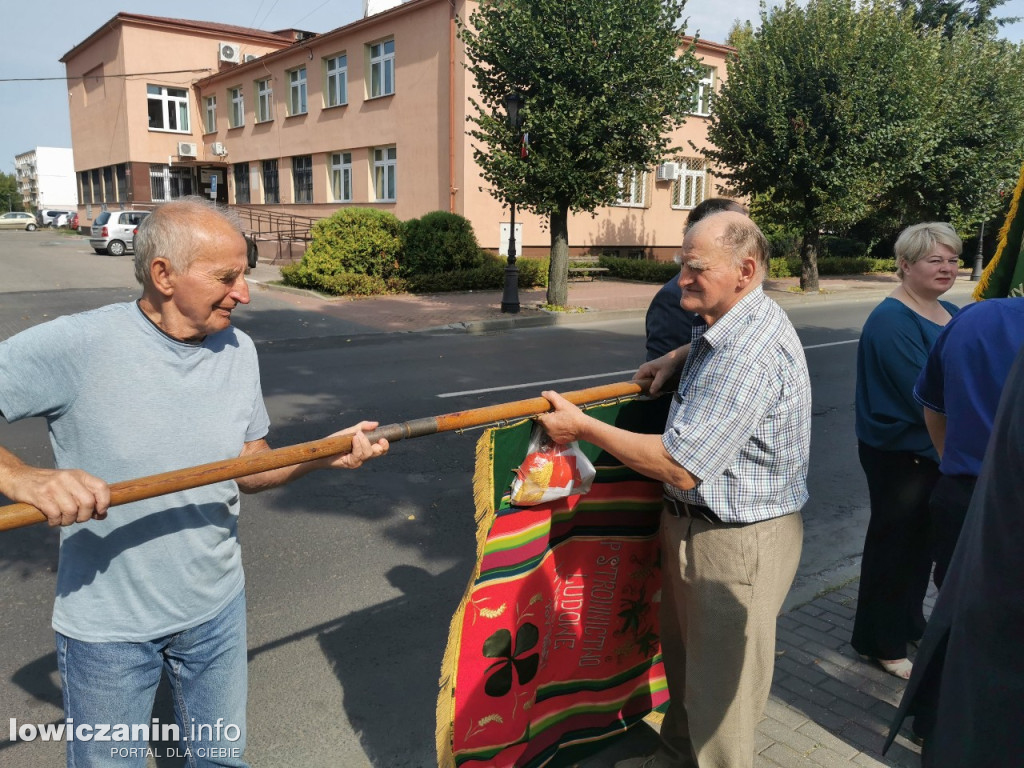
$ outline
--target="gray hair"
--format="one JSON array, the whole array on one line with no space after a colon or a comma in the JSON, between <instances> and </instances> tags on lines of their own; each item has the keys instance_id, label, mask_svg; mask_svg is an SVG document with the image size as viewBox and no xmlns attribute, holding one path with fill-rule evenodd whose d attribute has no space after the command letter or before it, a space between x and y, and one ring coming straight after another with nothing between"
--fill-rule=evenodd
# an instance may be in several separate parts
<instances>
[{"instance_id":1,"label":"gray hair","mask_svg":"<svg viewBox=\"0 0 1024 768\"><path fill-rule=\"evenodd\" d=\"M725 227L719 239L720 246L731 255L734 265L740 267L744 258L753 258L761 275L762 282L769 272L770 245L766 237L757 225L750 218L743 220L738 219L730 221Z\"/></svg>"},{"instance_id":2,"label":"gray hair","mask_svg":"<svg viewBox=\"0 0 1024 768\"><path fill-rule=\"evenodd\" d=\"M927 256L937 244L946 245L958 256L962 253L963 248L962 241L950 224L943 222L924 222L905 228L898 237L894 246L894 253L896 258L897 274L901 281L904 277L904 273L900 266L901 260L908 264L912 264Z\"/></svg>"},{"instance_id":3,"label":"gray hair","mask_svg":"<svg viewBox=\"0 0 1024 768\"><path fill-rule=\"evenodd\" d=\"M197 196L187 196L161 205L141 222L134 240L134 268L137 281L145 287L150 285L150 268L156 258L165 258L175 274L185 274L197 255L198 237L211 216L221 218L242 236L242 231L238 217L233 211L218 206L208 199Z\"/></svg>"}]
</instances>

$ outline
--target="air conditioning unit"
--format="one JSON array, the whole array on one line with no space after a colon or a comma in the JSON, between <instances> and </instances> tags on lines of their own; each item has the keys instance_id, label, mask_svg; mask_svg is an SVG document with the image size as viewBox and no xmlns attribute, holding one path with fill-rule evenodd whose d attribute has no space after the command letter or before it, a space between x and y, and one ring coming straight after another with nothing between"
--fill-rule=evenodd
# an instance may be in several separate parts
<instances>
[{"instance_id":1,"label":"air conditioning unit","mask_svg":"<svg viewBox=\"0 0 1024 768\"><path fill-rule=\"evenodd\" d=\"M243 59L243 61L247 63L253 61L255 61L258 57L257 55L253 54L246 54Z\"/></svg>"},{"instance_id":2,"label":"air conditioning unit","mask_svg":"<svg viewBox=\"0 0 1024 768\"><path fill-rule=\"evenodd\" d=\"M197 157L197 144L189 142L178 142L177 151L178 157L189 157L193 158Z\"/></svg>"},{"instance_id":3,"label":"air conditioning unit","mask_svg":"<svg viewBox=\"0 0 1024 768\"><path fill-rule=\"evenodd\" d=\"M212 155L221 157L227 155L227 151L225 145L221 142L214 142L210 147L210 151Z\"/></svg>"},{"instance_id":4,"label":"air conditioning unit","mask_svg":"<svg viewBox=\"0 0 1024 768\"><path fill-rule=\"evenodd\" d=\"M678 177L678 164L671 162L667 163L658 164L656 171L656 181L675 181Z\"/></svg>"},{"instance_id":5,"label":"air conditioning unit","mask_svg":"<svg viewBox=\"0 0 1024 768\"><path fill-rule=\"evenodd\" d=\"M220 42L219 45L219 59L222 62L237 63L240 61L240 52L239 48L236 44Z\"/></svg>"}]
</instances>

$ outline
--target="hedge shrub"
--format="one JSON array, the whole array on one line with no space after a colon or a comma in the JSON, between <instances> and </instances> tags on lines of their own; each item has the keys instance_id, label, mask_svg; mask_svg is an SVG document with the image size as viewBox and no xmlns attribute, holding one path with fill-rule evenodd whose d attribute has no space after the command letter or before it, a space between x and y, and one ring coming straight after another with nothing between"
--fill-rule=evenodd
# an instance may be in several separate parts
<instances>
[{"instance_id":1,"label":"hedge shrub","mask_svg":"<svg viewBox=\"0 0 1024 768\"><path fill-rule=\"evenodd\" d=\"M401 272L403 276L450 272L454 270L471 270L484 265L485 259L481 252L471 224L467 219L457 214L439 210L425 214L422 218L407 220L403 226L404 253L401 262Z\"/></svg>"},{"instance_id":2,"label":"hedge shrub","mask_svg":"<svg viewBox=\"0 0 1024 768\"><path fill-rule=\"evenodd\" d=\"M372 286L386 285L387 280L397 276L402 249L401 223L393 214L375 209L353 207L339 210L329 217L316 222L311 230L312 240L300 263L281 269L285 284L337 293L336 288L358 288L345 293L366 293ZM341 275L360 275L379 279L380 283L345 277Z\"/></svg>"},{"instance_id":3,"label":"hedge shrub","mask_svg":"<svg viewBox=\"0 0 1024 768\"><path fill-rule=\"evenodd\" d=\"M504 286L504 280L506 259L485 251L481 253L482 265L475 268L428 274L412 275L405 280L409 291L424 293L434 293L452 291L483 290L501 290ZM517 260L518 274L518 286L523 289L547 285L549 259L526 259L522 258Z\"/></svg>"},{"instance_id":4,"label":"hedge shrub","mask_svg":"<svg viewBox=\"0 0 1024 768\"><path fill-rule=\"evenodd\" d=\"M674 276L678 276L680 269L679 265L673 262L661 262L650 260L641 260L602 256L599 259L599 266L609 268L608 275L615 278L634 280L643 282L664 283Z\"/></svg>"}]
</instances>

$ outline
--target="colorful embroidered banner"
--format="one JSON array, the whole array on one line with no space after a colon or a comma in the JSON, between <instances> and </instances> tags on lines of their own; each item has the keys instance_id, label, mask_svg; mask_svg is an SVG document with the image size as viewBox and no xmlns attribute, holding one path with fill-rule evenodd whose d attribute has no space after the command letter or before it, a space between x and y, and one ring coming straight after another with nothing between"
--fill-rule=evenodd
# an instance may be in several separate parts
<instances>
[{"instance_id":1,"label":"colorful embroidered banner","mask_svg":"<svg viewBox=\"0 0 1024 768\"><path fill-rule=\"evenodd\" d=\"M973 294L976 300L1014 296L1024 296L1024 256L1021 251L1024 247L1024 208L1022 208L1022 193L1024 193L1024 168L1022 168L1021 175L1014 192L1008 213L1000 232L996 253L983 272Z\"/></svg>"},{"instance_id":2,"label":"colorful embroidered banner","mask_svg":"<svg viewBox=\"0 0 1024 768\"><path fill-rule=\"evenodd\" d=\"M658 638L658 602L660 598L660 565L657 533L662 493L661 484L635 474L589 444L580 444L598 470L591 492L537 507L511 508L508 491L516 469L526 455L532 421L506 428L487 430L478 443L474 483L478 524L478 555L476 571L453 619L442 672L438 704L438 763L443 768L468 765L534 767L568 765L599 749L602 741L620 733L666 703L668 697ZM591 409L589 414L635 431L660 432L661 424L643 424L657 418L660 410L645 401Z\"/></svg>"}]
</instances>

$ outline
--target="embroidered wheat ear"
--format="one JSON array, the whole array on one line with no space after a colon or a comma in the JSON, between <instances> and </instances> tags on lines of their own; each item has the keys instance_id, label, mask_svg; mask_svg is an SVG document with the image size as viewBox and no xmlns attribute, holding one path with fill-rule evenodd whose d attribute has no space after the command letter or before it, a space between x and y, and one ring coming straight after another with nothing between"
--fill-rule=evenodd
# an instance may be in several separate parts
<instances>
[{"instance_id":1,"label":"embroidered wheat ear","mask_svg":"<svg viewBox=\"0 0 1024 768\"><path fill-rule=\"evenodd\" d=\"M491 619L500 617L506 611L507 604L504 603L496 609L480 608L479 611L480 615L486 618Z\"/></svg>"}]
</instances>

